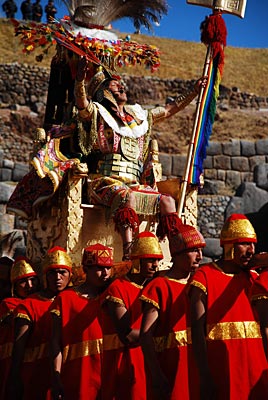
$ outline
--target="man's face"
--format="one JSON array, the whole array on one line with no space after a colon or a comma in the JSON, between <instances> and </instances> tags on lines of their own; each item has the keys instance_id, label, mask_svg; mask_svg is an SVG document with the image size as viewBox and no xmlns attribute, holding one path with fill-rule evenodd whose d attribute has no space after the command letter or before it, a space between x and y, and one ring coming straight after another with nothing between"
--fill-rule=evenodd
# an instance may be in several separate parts
<instances>
[{"instance_id":1,"label":"man's face","mask_svg":"<svg viewBox=\"0 0 268 400\"><path fill-rule=\"evenodd\" d=\"M94 266L90 265L92 266L84 266L84 269L86 273L87 277L87 281L93 286L99 288L105 286L109 280L111 276L111 267L103 266Z\"/></svg>"},{"instance_id":2,"label":"man's face","mask_svg":"<svg viewBox=\"0 0 268 400\"><path fill-rule=\"evenodd\" d=\"M159 259L155 258L146 258L144 259L140 259L140 272L143 277L147 279L153 278L156 272L156 270L159 264Z\"/></svg>"},{"instance_id":3,"label":"man's face","mask_svg":"<svg viewBox=\"0 0 268 400\"><path fill-rule=\"evenodd\" d=\"M199 266L202 259L202 248L194 248L183 252L178 255L180 259L179 262L182 268L184 269L185 273L189 274L189 273L193 274Z\"/></svg>"},{"instance_id":4,"label":"man's face","mask_svg":"<svg viewBox=\"0 0 268 400\"><path fill-rule=\"evenodd\" d=\"M56 294L57 293L62 291L66 288L69 283L71 277L68 269L61 268L57 268L55 269L51 269L47 271L46 275L47 285L48 289L49 289Z\"/></svg>"},{"instance_id":5,"label":"man's face","mask_svg":"<svg viewBox=\"0 0 268 400\"><path fill-rule=\"evenodd\" d=\"M118 81L116 80L112 80L111 82L110 80L108 87L111 92L113 95L118 105L123 104L125 104L127 100L127 97L124 86Z\"/></svg>"},{"instance_id":6,"label":"man's face","mask_svg":"<svg viewBox=\"0 0 268 400\"><path fill-rule=\"evenodd\" d=\"M255 244L251 242L243 242L239 243L235 243L234 246L234 259L233 261L238 265L243 268L247 268L248 264L255 252Z\"/></svg>"},{"instance_id":7,"label":"man's face","mask_svg":"<svg viewBox=\"0 0 268 400\"><path fill-rule=\"evenodd\" d=\"M18 297L23 298L25 298L34 293L38 290L39 284L39 280L37 276L29 276L31 277L26 277L22 279L20 279L16 282L15 283L15 291Z\"/></svg>"}]
</instances>

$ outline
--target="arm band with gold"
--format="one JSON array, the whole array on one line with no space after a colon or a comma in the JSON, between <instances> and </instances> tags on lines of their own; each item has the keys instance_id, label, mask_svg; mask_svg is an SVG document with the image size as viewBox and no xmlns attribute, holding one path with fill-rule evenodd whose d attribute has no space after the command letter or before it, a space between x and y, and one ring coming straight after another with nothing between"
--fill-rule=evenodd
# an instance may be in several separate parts
<instances>
[{"instance_id":1,"label":"arm band with gold","mask_svg":"<svg viewBox=\"0 0 268 400\"><path fill-rule=\"evenodd\" d=\"M81 81L75 80L74 90L75 102L79 117L82 119L87 119L91 117L93 109L93 104L91 100L88 100L85 87L84 80Z\"/></svg>"},{"instance_id":2,"label":"arm band with gold","mask_svg":"<svg viewBox=\"0 0 268 400\"><path fill-rule=\"evenodd\" d=\"M175 103L179 111L185 108L187 105L191 103L194 98L198 95L199 91L199 89L195 87L193 88L195 89L191 91L187 91L177 96L174 100Z\"/></svg>"}]
</instances>

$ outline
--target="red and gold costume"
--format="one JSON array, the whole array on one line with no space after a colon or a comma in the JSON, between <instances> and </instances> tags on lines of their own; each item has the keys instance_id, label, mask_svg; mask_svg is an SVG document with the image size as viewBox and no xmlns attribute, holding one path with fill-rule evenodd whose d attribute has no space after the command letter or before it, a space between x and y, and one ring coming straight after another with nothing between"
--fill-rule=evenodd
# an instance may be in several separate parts
<instances>
[{"instance_id":1,"label":"red and gold costume","mask_svg":"<svg viewBox=\"0 0 268 400\"><path fill-rule=\"evenodd\" d=\"M142 301L150 303L157 308L159 315L154 335L155 350L158 356L160 367L168 380L171 390L171 395L170 399L174 400L181 399L189 400L188 369L188 357L190 340L189 323L187 315L188 305L186 292L187 282L183 283L181 281L165 277L159 277L154 279L143 289L141 299Z\"/></svg>"},{"instance_id":2,"label":"red and gold costume","mask_svg":"<svg viewBox=\"0 0 268 400\"><path fill-rule=\"evenodd\" d=\"M76 288L66 290L58 295L51 308L51 312L57 315L61 320L61 324L62 328L61 333L63 361L62 360L61 378L64 388L64 399L69 400L77 399L82 400L97 399L99 395L101 380L101 363L102 341L102 333L99 320L100 306L98 298L89 298L82 296Z\"/></svg>"},{"instance_id":3,"label":"red and gold costume","mask_svg":"<svg viewBox=\"0 0 268 400\"><path fill-rule=\"evenodd\" d=\"M102 394L102 400L124 400L127 398L134 400L146 400L146 384L143 353L140 346L131 348L131 347L123 344L120 340L110 317L103 310L103 318L102 322L103 334L103 345ZM115 279L104 293L105 300L117 303L123 305L128 311L130 318L130 327L133 329L140 329L142 314L141 303L139 299L141 293L142 287L132 282L126 277Z\"/></svg>"},{"instance_id":4,"label":"red and gold costume","mask_svg":"<svg viewBox=\"0 0 268 400\"><path fill-rule=\"evenodd\" d=\"M11 363L11 359L13 344L14 329L13 328L13 313L16 306L23 300L15 297L11 297L2 300L0 304L0 399L5 400L5 387Z\"/></svg>"},{"instance_id":5,"label":"red and gold costume","mask_svg":"<svg viewBox=\"0 0 268 400\"><path fill-rule=\"evenodd\" d=\"M45 399L50 385L50 366L48 345L51 335L51 318L48 311L50 306L51 306L52 300L44 297L37 293L29 297L17 306L14 312L14 318L20 318L28 320L31 324L31 328L25 351L21 374L24 386L24 394L23 399L28 400Z\"/></svg>"},{"instance_id":6,"label":"red and gold costume","mask_svg":"<svg viewBox=\"0 0 268 400\"><path fill-rule=\"evenodd\" d=\"M256 319L250 304L249 294L253 283L257 276L255 271L245 271L235 274L226 274L215 262L200 267L194 275L190 284L199 288L206 294L207 301L206 320L206 337L208 360L210 370L215 383L218 389L218 395L217 399L221 400L249 399L260 400L268 397L268 379L267 362L263 348L259 324Z\"/></svg>"}]
</instances>

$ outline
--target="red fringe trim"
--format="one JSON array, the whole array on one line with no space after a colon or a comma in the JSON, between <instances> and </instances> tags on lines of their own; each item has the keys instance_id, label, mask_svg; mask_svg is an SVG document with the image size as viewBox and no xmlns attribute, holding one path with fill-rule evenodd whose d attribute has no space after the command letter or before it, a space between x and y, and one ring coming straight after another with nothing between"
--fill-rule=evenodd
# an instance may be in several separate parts
<instances>
[{"instance_id":1,"label":"red fringe trim","mask_svg":"<svg viewBox=\"0 0 268 400\"><path fill-rule=\"evenodd\" d=\"M206 18L201 25L201 41L205 44L211 46L213 51L213 58L219 55L218 67L222 77L224 62L224 48L226 45L227 31L224 19L222 17L221 13L217 13L212 15L211 15Z\"/></svg>"},{"instance_id":2,"label":"red fringe trim","mask_svg":"<svg viewBox=\"0 0 268 400\"><path fill-rule=\"evenodd\" d=\"M164 215L163 214L160 218L158 226L157 225L156 236L161 240L163 240L166 236L169 238L171 237L179 234L181 225L182 225L182 220L181 220L176 212L175 212Z\"/></svg>"},{"instance_id":3,"label":"red fringe trim","mask_svg":"<svg viewBox=\"0 0 268 400\"><path fill-rule=\"evenodd\" d=\"M115 231L120 233L123 227L124 228L131 227L134 233L135 232L136 232L139 226L139 219L134 209L127 207L123 207L118 209L113 219L115 224Z\"/></svg>"}]
</instances>

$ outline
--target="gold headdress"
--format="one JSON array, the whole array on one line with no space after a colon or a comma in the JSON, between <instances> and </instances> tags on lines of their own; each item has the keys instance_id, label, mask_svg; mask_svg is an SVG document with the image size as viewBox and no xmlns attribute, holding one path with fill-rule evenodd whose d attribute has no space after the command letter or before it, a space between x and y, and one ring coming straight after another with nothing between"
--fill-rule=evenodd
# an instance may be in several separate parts
<instances>
[{"instance_id":1,"label":"gold headdress","mask_svg":"<svg viewBox=\"0 0 268 400\"><path fill-rule=\"evenodd\" d=\"M131 251L132 268L131 271L133 273L140 273L139 260L142 259L146 259L150 258L159 259L163 259L163 255L161 247L157 238L153 233L148 231L143 232L139 233L134 241Z\"/></svg>"},{"instance_id":2,"label":"gold headdress","mask_svg":"<svg viewBox=\"0 0 268 400\"><path fill-rule=\"evenodd\" d=\"M251 223L245 215L241 214L232 214L225 222L221 231L220 238L220 243L224 250L224 260L232 260L234 255L234 246L233 248L234 243L250 242L255 243L257 242L257 238L256 233Z\"/></svg>"},{"instance_id":3,"label":"gold headdress","mask_svg":"<svg viewBox=\"0 0 268 400\"><path fill-rule=\"evenodd\" d=\"M61 268L66 269L72 272L72 262L70 257L67 253L66 250L58 246L54 247L49 250L48 251L43 264L43 272L45 273L49 270L53 269L57 269Z\"/></svg>"}]
</instances>

